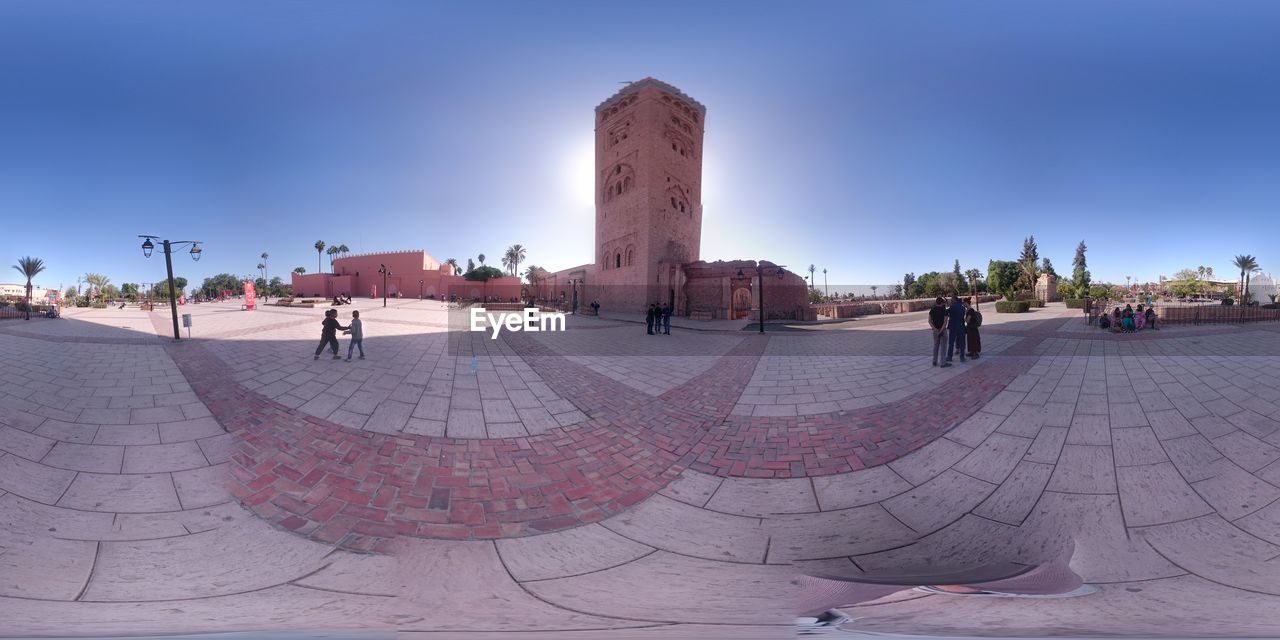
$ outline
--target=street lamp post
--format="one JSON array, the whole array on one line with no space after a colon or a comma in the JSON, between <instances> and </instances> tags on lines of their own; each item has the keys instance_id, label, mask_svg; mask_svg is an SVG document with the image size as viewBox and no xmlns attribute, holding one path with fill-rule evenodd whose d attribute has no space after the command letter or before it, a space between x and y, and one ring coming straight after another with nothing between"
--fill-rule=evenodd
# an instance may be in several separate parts
<instances>
[{"instance_id":1,"label":"street lamp post","mask_svg":"<svg viewBox=\"0 0 1280 640\"><path fill-rule=\"evenodd\" d=\"M571 312L575 314L578 307L578 297L577 286L581 280L579 279L570 279L569 282L572 289L572 293Z\"/></svg>"},{"instance_id":2,"label":"street lamp post","mask_svg":"<svg viewBox=\"0 0 1280 640\"><path fill-rule=\"evenodd\" d=\"M758 294L759 300L759 333L764 334L764 322L765 318L763 277L765 266L758 264L754 267L757 273L759 290ZM784 265L775 265L778 278L781 278L785 272ZM744 271L740 268L737 273L737 277L745 277Z\"/></svg>"},{"instance_id":3,"label":"street lamp post","mask_svg":"<svg viewBox=\"0 0 1280 640\"><path fill-rule=\"evenodd\" d=\"M383 277L383 303L384 309L387 305L387 280L388 276L393 275L391 271L386 268L385 264L380 264L379 273L381 273Z\"/></svg>"},{"instance_id":4,"label":"street lamp post","mask_svg":"<svg viewBox=\"0 0 1280 640\"><path fill-rule=\"evenodd\" d=\"M202 251L199 245L199 241L180 241L172 242L168 239L161 241L165 257L167 273L167 281L174 335L174 340L180 340L180 334L177 310L177 302L171 256L173 248L185 245L191 245L189 253L193 261L199 261ZM145 257L149 258L154 250L155 244L151 241L159 236L139 235L145 239L142 248Z\"/></svg>"},{"instance_id":5,"label":"street lamp post","mask_svg":"<svg viewBox=\"0 0 1280 640\"><path fill-rule=\"evenodd\" d=\"M424 294L423 295L424 280L420 278L419 282L420 288L420 301L423 300Z\"/></svg>"}]
</instances>

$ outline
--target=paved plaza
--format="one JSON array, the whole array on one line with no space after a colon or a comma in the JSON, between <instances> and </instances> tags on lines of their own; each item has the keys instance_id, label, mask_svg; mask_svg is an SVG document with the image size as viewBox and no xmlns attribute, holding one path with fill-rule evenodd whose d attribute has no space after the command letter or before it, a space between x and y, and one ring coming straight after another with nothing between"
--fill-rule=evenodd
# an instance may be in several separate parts
<instances>
[{"instance_id":1,"label":"paved plaza","mask_svg":"<svg viewBox=\"0 0 1280 640\"><path fill-rule=\"evenodd\" d=\"M926 635L1272 635L1280 633L1280 325L1175 326L1134 335L1102 333L1059 304L1012 316L984 306L983 358L946 369L932 368L922 313L755 332L720 323L674 327L671 336L651 336L629 318L571 316L564 333L473 334L449 330L450 314L435 301L356 301L364 322L366 360L313 359L323 310L267 307L246 313L235 303L191 305L192 339L174 343L166 311L69 309L61 320L0 321L0 621L0 634L130 634L303 629L395 630L424 637L495 637L521 629L524 637L793 638L803 573L859 577L922 575L998 563L1040 564L1071 547L1070 565L1097 592L1069 599L976 598L908 591L845 607L851 630Z\"/></svg>"}]
</instances>

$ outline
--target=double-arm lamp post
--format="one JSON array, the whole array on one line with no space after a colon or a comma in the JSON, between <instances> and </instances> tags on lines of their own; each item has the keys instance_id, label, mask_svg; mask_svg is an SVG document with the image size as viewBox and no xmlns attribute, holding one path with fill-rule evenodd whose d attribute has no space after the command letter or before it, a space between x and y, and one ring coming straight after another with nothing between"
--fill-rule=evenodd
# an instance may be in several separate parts
<instances>
[{"instance_id":1,"label":"double-arm lamp post","mask_svg":"<svg viewBox=\"0 0 1280 640\"><path fill-rule=\"evenodd\" d=\"M199 241L171 241L162 239L162 245L166 263L168 288L174 335L174 340L180 340L180 334L177 310L177 294L175 287L171 257L172 249L187 245L191 246L189 253L193 261L199 261L202 251L199 245ZM159 239L159 236L139 235L145 239L142 248L145 257L149 258L155 247L152 239Z\"/></svg>"},{"instance_id":2,"label":"double-arm lamp post","mask_svg":"<svg viewBox=\"0 0 1280 640\"><path fill-rule=\"evenodd\" d=\"M766 269L763 265L757 264L755 268L757 274L759 286L759 333L764 333L765 310L764 305L764 297L763 292L764 288L763 281L763 276ZM775 265L777 278L781 279L785 272L784 265ZM747 277L742 269L738 269L737 277Z\"/></svg>"},{"instance_id":3,"label":"double-arm lamp post","mask_svg":"<svg viewBox=\"0 0 1280 640\"><path fill-rule=\"evenodd\" d=\"M383 303L384 309L387 305L387 277L394 274L387 268L385 264L380 264L379 274L380 272L383 277Z\"/></svg>"}]
</instances>

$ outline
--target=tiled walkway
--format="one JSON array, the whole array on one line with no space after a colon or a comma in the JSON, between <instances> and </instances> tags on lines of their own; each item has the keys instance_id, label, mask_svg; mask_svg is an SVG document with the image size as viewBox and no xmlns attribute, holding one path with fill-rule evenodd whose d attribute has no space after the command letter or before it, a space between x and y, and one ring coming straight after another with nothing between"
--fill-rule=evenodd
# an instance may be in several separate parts
<instances>
[{"instance_id":1,"label":"tiled walkway","mask_svg":"<svg viewBox=\"0 0 1280 640\"><path fill-rule=\"evenodd\" d=\"M792 579L798 572L876 573L1012 560L1036 562L1071 537L1074 569L1101 591L1082 599L1026 601L907 595L851 609L866 631L977 635L997 624L1002 633L1275 634L1280 624L1280 333L1272 326L1182 328L1131 337L1076 331L1078 316L1050 307L1022 319L987 314L986 359L942 370L928 366L927 337L898 324L801 333L695 332L652 338L628 325L581 317L559 336L512 335L509 340L450 336L427 303L364 309L369 359L350 363L310 359L315 318L297 310L246 313L216 305L194 306L196 341L166 345L167 316L139 323L137 311L80 311L63 320L0 323L0 356L7 364L0 395L0 620L0 633L121 633L307 628L610 633L623 629L656 637L790 637ZM431 398L443 398L444 417L424 417ZM329 409L306 404L328 394L341 400Z\"/></svg>"}]
</instances>

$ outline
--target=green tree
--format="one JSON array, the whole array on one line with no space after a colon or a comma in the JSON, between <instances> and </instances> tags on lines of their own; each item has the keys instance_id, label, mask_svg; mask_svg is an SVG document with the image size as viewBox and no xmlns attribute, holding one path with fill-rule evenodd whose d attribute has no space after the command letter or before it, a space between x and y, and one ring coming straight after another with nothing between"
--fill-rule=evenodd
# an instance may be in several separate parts
<instances>
[{"instance_id":1,"label":"green tree","mask_svg":"<svg viewBox=\"0 0 1280 640\"><path fill-rule=\"evenodd\" d=\"M321 240L317 240L314 246L317 252L317 271L320 272L321 270L321 256L326 246L325 242Z\"/></svg>"},{"instance_id":2,"label":"green tree","mask_svg":"<svg viewBox=\"0 0 1280 640\"><path fill-rule=\"evenodd\" d=\"M529 285L536 285L545 278L547 273L545 269L535 265L529 265L526 269L524 276Z\"/></svg>"},{"instance_id":3,"label":"green tree","mask_svg":"<svg viewBox=\"0 0 1280 640\"><path fill-rule=\"evenodd\" d=\"M1044 257L1041 262L1040 272L1048 274L1058 279L1058 275L1054 269L1049 257Z\"/></svg>"},{"instance_id":4,"label":"green tree","mask_svg":"<svg viewBox=\"0 0 1280 640\"><path fill-rule=\"evenodd\" d=\"M108 276L96 273L87 273L83 278L85 282L89 284L93 293L92 297L100 297L104 295L104 289L111 282Z\"/></svg>"},{"instance_id":5,"label":"green tree","mask_svg":"<svg viewBox=\"0 0 1280 640\"><path fill-rule=\"evenodd\" d=\"M445 260L445 264L452 266L452 272L455 276L460 274L460 268L458 262L456 258L449 258Z\"/></svg>"},{"instance_id":6,"label":"green tree","mask_svg":"<svg viewBox=\"0 0 1280 640\"><path fill-rule=\"evenodd\" d=\"M306 273L306 269L301 266L294 268L293 273L301 275Z\"/></svg>"},{"instance_id":7,"label":"green tree","mask_svg":"<svg viewBox=\"0 0 1280 640\"><path fill-rule=\"evenodd\" d=\"M1087 247L1083 239L1077 246L1073 263L1072 282L1078 292L1087 291L1091 283L1091 275L1087 267L1086 253Z\"/></svg>"},{"instance_id":8,"label":"green tree","mask_svg":"<svg viewBox=\"0 0 1280 640\"><path fill-rule=\"evenodd\" d=\"M475 270L476 266L474 260L468 257L466 269L464 273L470 272Z\"/></svg>"},{"instance_id":9,"label":"green tree","mask_svg":"<svg viewBox=\"0 0 1280 640\"><path fill-rule=\"evenodd\" d=\"M978 292L978 284L981 273L977 268L970 268L965 273L969 283L969 288L970 292L976 295Z\"/></svg>"},{"instance_id":10,"label":"green tree","mask_svg":"<svg viewBox=\"0 0 1280 640\"><path fill-rule=\"evenodd\" d=\"M911 297L936 297L948 293L944 289L941 280L941 273L934 271L921 274L916 280L913 286L914 291Z\"/></svg>"},{"instance_id":11,"label":"green tree","mask_svg":"<svg viewBox=\"0 0 1280 640\"><path fill-rule=\"evenodd\" d=\"M1023 247L1018 261L1021 271L1021 276L1018 282L1019 287L1026 290L1034 290L1038 277L1038 265L1039 261L1038 248L1033 235L1024 239Z\"/></svg>"},{"instance_id":12,"label":"green tree","mask_svg":"<svg viewBox=\"0 0 1280 640\"><path fill-rule=\"evenodd\" d=\"M336 245L330 245L326 251L326 254L330 257L331 267L331 272L333 272L333 264L335 259L337 255L340 251L340 247Z\"/></svg>"},{"instance_id":13,"label":"green tree","mask_svg":"<svg viewBox=\"0 0 1280 640\"><path fill-rule=\"evenodd\" d=\"M1013 299L1017 285L1023 273L1019 262L992 260L989 262L987 282L988 291L1000 293L1008 299Z\"/></svg>"},{"instance_id":14,"label":"green tree","mask_svg":"<svg viewBox=\"0 0 1280 640\"><path fill-rule=\"evenodd\" d=\"M225 291L238 292L242 291L243 285L241 280L235 275L226 273L222 273L215 276L204 279L200 288L201 293L206 297L213 298L220 296Z\"/></svg>"},{"instance_id":15,"label":"green tree","mask_svg":"<svg viewBox=\"0 0 1280 640\"><path fill-rule=\"evenodd\" d=\"M807 268L810 273L810 281L809 285L811 290L815 289L814 288L814 275L816 271L816 267L813 263Z\"/></svg>"},{"instance_id":16,"label":"green tree","mask_svg":"<svg viewBox=\"0 0 1280 640\"><path fill-rule=\"evenodd\" d=\"M30 320L30 312L32 300L32 279L45 269L42 259L24 256L12 267L26 278L25 290L26 294L25 299L26 319Z\"/></svg>"},{"instance_id":17,"label":"green tree","mask_svg":"<svg viewBox=\"0 0 1280 640\"><path fill-rule=\"evenodd\" d=\"M490 266L480 266L465 273L463 277L467 280L474 281L486 281L490 279L502 277L504 273L498 269Z\"/></svg>"},{"instance_id":18,"label":"green tree","mask_svg":"<svg viewBox=\"0 0 1280 640\"><path fill-rule=\"evenodd\" d=\"M260 256L262 263L261 267L265 278L267 274L269 254L264 251Z\"/></svg>"},{"instance_id":19,"label":"green tree","mask_svg":"<svg viewBox=\"0 0 1280 640\"><path fill-rule=\"evenodd\" d=\"M482 253L478 254L477 259L480 265L483 266L486 259L485 254Z\"/></svg>"},{"instance_id":20,"label":"green tree","mask_svg":"<svg viewBox=\"0 0 1280 640\"><path fill-rule=\"evenodd\" d=\"M914 286L916 278L914 273L908 273L904 275L901 287L899 288L898 294L909 298L914 296Z\"/></svg>"}]
</instances>

